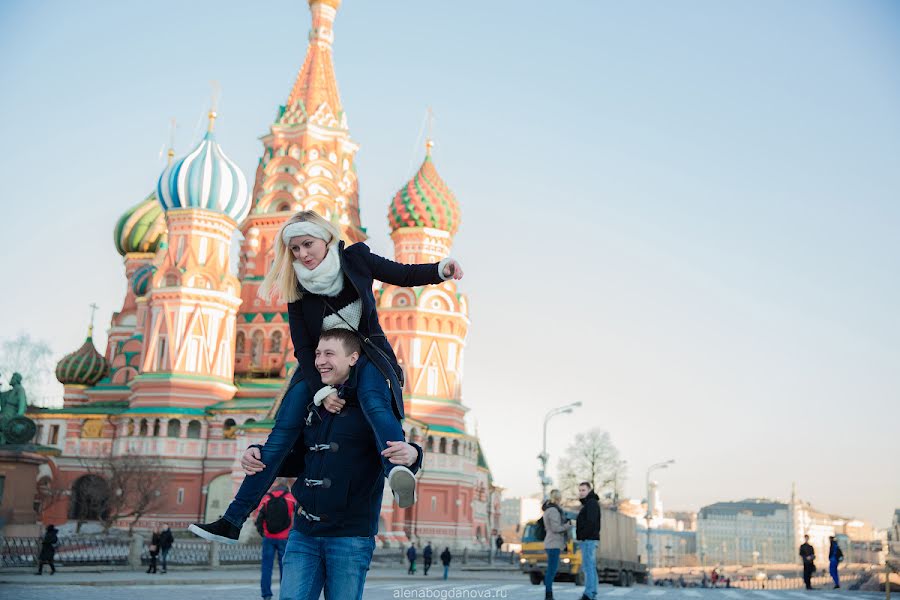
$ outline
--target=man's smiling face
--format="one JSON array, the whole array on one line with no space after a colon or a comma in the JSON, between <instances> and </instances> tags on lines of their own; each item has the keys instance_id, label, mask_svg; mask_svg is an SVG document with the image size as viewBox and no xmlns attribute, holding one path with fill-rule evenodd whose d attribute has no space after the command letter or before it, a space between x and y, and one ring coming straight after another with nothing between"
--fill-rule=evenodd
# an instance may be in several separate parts
<instances>
[{"instance_id":1,"label":"man's smiling face","mask_svg":"<svg viewBox=\"0 0 900 600\"><path fill-rule=\"evenodd\" d=\"M351 367L356 364L359 357L357 352L347 353L342 341L332 338L320 340L316 350L315 365L321 376L322 382L328 385L337 385L345 383L348 379Z\"/></svg>"}]
</instances>

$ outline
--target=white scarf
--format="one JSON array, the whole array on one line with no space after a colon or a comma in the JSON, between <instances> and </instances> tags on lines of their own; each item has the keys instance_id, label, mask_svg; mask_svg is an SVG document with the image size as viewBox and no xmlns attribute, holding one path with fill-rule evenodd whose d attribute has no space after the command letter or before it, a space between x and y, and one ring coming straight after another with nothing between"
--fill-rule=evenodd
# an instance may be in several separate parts
<instances>
[{"instance_id":1,"label":"white scarf","mask_svg":"<svg viewBox=\"0 0 900 600\"><path fill-rule=\"evenodd\" d=\"M297 278L304 289L314 294L335 297L342 291L344 282L341 270L338 243L328 245L326 257L311 271L298 261L294 261L293 265Z\"/></svg>"}]
</instances>

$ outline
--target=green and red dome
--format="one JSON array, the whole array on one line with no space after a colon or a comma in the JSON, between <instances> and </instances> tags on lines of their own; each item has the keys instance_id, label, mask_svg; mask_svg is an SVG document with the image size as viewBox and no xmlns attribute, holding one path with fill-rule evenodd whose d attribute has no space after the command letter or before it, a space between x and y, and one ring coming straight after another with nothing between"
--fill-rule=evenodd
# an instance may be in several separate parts
<instances>
[{"instance_id":1,"label":"green and red dome","mask_svg":"<svg viewBox=\"0 0 900 600\"><path fill-rule=\"evenodd\" d=\"M388 219L391 230L407 227L426 227L447 231L454 236L460 226L460 208L455 196L438 174L430 153L431 142L429 142L425 160L415 175L394 197L389 208Z\"/></svg>"},{"instance_id":2,"label":"green and red dome","mask_svg":"<svg viewBox=\"0 0 900 600\"><path fill-rule=\"evenodd\" d=\"M123 256L129 253L155 253L167 237L167 225L164 212L157 199L156 191L145 199L125 212L117 222L114 232L114 240L118 253Z\"/></svg>"},{"instance_id":3,"label":"green and red dome","mask_svg":"<svg viewBox=\"0 0 900 600\"><path fill-rule=\"evenodd\" d=\"M109 365L105 358L97 352L94 346L91 335L89 335L82 346L74 352L66 356L56 365L56 378L65 385L79 385L92 386L109 373Z\"/></svg>"}]
</instances>

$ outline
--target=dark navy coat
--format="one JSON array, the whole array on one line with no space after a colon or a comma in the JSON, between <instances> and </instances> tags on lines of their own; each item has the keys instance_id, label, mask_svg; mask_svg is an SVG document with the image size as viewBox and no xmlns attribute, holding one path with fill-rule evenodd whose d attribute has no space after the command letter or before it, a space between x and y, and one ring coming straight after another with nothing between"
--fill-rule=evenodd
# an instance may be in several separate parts
<instances>
[{"instance_id":1,"label":"dark navy coat","mask_svg":"<svg viewBox=\"0 0 900 600\"><path fill-rule=\"evenodd\" d=\"M305 422L298 441L289 458L284 461L279 476L297 478L291 491L298 503L298 512L294 519L294 528L306 535L316 537L374 536L377 532L384 488L384 471L375 436L357 400L355 391L359 373L364 369L376 369L375 365L363 355L352 370L349 381L340 391L340 396L347 401L338 415L309 403L314 416ZM422 466L423 450L415 444L419 457L411 469L414 473ZM382 390L384 397L374 401L390 403L389 392L385 386Z\"/></svg>"},{"instance_id":2,"label":"dark navy coat","mask_svg":"<svg viewBox=\"0 0 900 600\"><path fill-rule=\"evenodd\" d=\"M364 352L388 381L393 394L394 410L400 420L404 418L402 390L398 375L400 371L395 354L382 329L377 315L375 299L372 288L374 280L403 287L413 287L441 283L443 279L438 271L437 263L414 265L401 264L374 254L365 243L357 243L345 248L342 240L339 244L341 269L356 290L362 302L362 314L359 330L362 335L370 340L378 350L373 349L366 343L361 344ZM302 379L306 381L313 395L324 386L315 365L315 352L321 332L322 319L326 308L321 296L305 292L300 300L288 304L290 331L298 366L293 375L291 385Z\"/></svg>"}]
</instances>

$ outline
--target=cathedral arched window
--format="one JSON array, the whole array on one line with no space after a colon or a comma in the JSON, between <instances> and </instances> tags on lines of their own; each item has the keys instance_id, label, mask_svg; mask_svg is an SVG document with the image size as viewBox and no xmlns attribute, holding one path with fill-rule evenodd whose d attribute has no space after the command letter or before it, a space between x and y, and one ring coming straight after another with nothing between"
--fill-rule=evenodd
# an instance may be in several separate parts
<instances>
[{"instance_id":1,"label":"cathedral arched window","mask_svg":"<svg viewBox=\"0 0 900 600\"><path fill-rule=\"evenodd\" d=\"M446 438L440 438L439 445L439 453L445 454L447 451Z\"/></svg>"},{"instance_id":2,"label":"cathedral arched window","mask_svg":"<svg viewBox=\"0 0 900 600\"><path fill-rule=\"evenodd\" d=\"M246 352L245 334L242 331L237 333L236 340L236 354L242 354Z\"/></svg>"},{"instance_id":3,"label":"cathedral arched window","mask_svg":"<svg viewBox=\"0 0 900 600\"><path fill-rule=\"evenodd\" d=\"M224 421L223 426L223 435L226 439L230 439L234 438L236 425L236 420L229 418Z\"/></svg>"},{"instance_id":4,"label":"cathedral arched window","mask_svg":"<svg viewBox=\"0 0 900 600\"><path fill-rule=\"evenodd\" d=\"M272 335L270 346L270 352L275 353L280 353L281 351L282 342L283 334L279 331L275 331Z\"/></svg>"},{"instance_id":5,"label":"cathedral arched window","mask_svg":"<svg viewBox=\"0 0 900 600\"><path fill-rule=\"evenodd\" d=\"M433 452L434 448L434 440L433 436L428 436L427 440L426 441L426 451L429 452Z\"/></svg>"},{"instance_id":6,"label":"cathedral arched window","mask_svg":"<svg viewBox=\"0 0 900 600\"><path fill-rule=\"evenodd\" d=\"M160 430L161 424L159 419L155 419L153 427L153 437L158 437L160 434Z\"/></svg>"},{"instance_id":7,"label":"cathedral arched window","mask_svg":"<svg viewBox=\"0 0 900 600\"><path fill-rule=\"evenodd\" d=\"M188 425L187 433L187 437L191 439L199 439L201 432L201 425L200 421L196 420L191 420Z\"/></svg>"},{"instance_id":8,"label":"cathedral arched window","mask_svg":"<svg viewBox=\"0 0 900 600\"><path fill-rule=\"evenodd\" d=\"M451 448L452 448L451 452L454 456L459 454L459 441L457 440L453 440Z\"/></svg>"},{"instance_id":9,"label":"cathedral arched window","mask_svg":"<svg viewBox=\"0 0 900 600\"><path fill-rule=\"evenodd\" d=\"M180 433L181 425L180 420L176 419L169 419L167 427L167 437L174 438L180 437Z\"/></svg>"},{"instance_id":10,"label":"cathedral arched window","mask_svg":"<svg viewBox=\"0 0 900 600\"><path fill-rule=\"evenodd\" d=\"M258 330L253 333L251 343L251 366L261 367L263 358L264 348L264 333L260 330Z\"/></svg>"},{"instance_id":11,"label":"cathedral arched window","mask_svg":"<svg viewBox=\"0 0 900 600\"><path fill-rule=\"evenodd\" d=\"M146 419L142 419L140 423L140 426L139 435L143 437L148 435L148 422Z\"/></svg>"}]
</instances>

